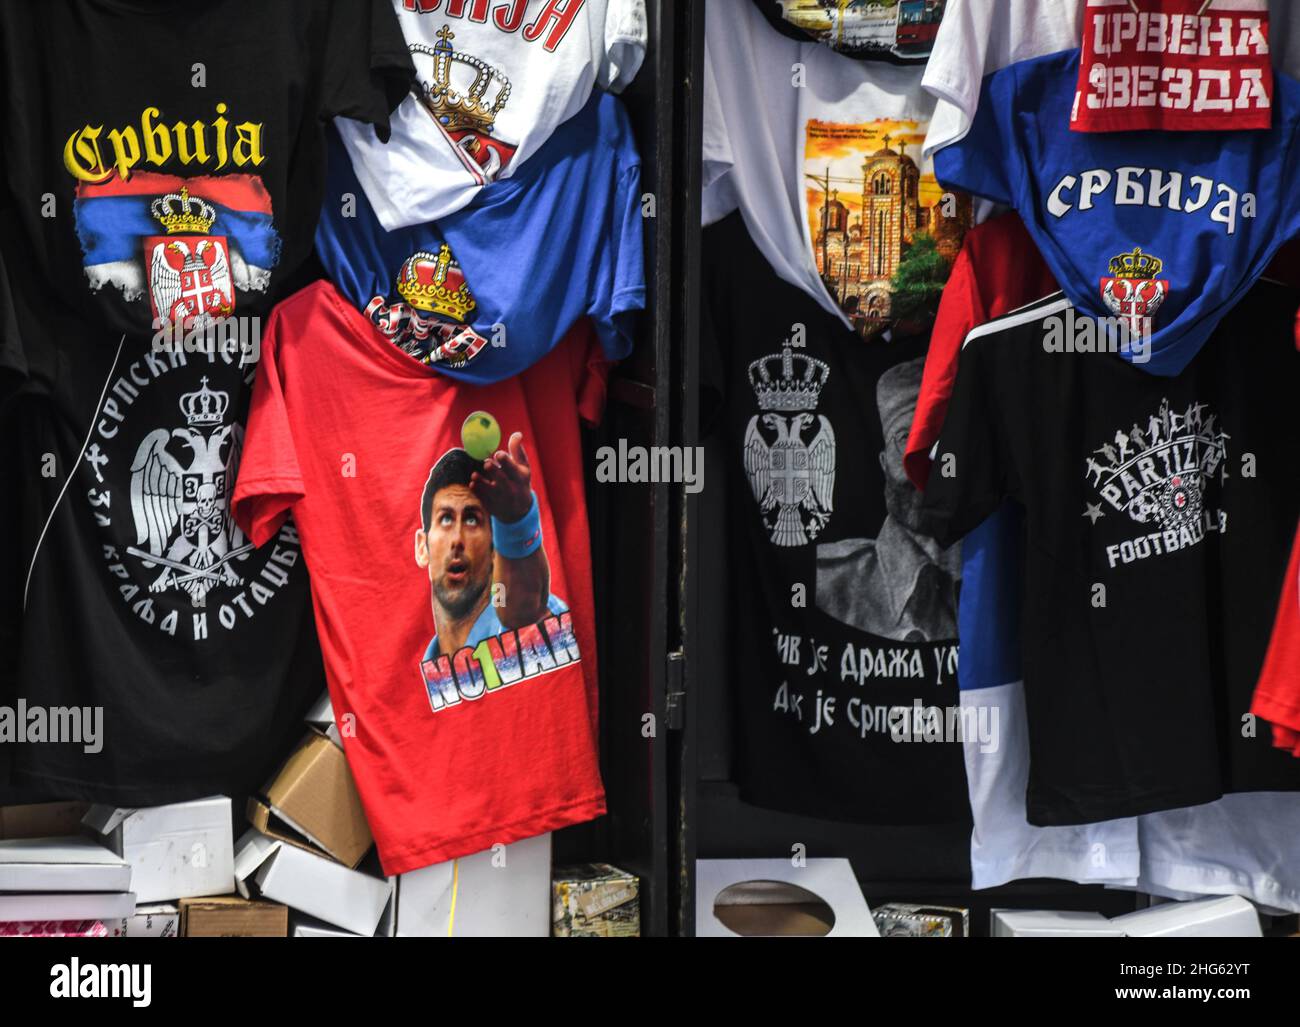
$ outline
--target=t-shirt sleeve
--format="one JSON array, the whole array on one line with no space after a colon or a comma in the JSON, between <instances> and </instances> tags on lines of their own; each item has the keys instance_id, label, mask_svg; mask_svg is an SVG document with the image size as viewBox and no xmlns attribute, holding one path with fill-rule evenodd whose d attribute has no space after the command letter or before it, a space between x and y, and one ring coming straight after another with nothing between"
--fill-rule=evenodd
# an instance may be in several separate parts
<instances>
[{"instance_id":1,"label":"t-shirt sleeve","mask_svg":"<svg viewBox=\"0 0 1300 1027\"><path fill-rule=\"evenodd\" d=\"M1018 184L1025 180L1019 141L1014 131L1014 116L1018 82L1017 67L1011 66L986 77L981 87L979 99L970 130L961 140L939 150L934 154L934 174L943 187L967 192L1009 206L1017 206Z\"/></svg>"},{"instance_id":2,"label":"t-shirt sleeve","mask_svg":"<svg viewBox=\"0 0 1300 1027\"><path fill-rule=\"evenodd\" d=\"M639 162L633 161L618 170L609 216L610 222L601 244L603 252L596 254L593 285L588 312L594 323L606 356L611 360L621 360L631 352L634 339L634 313L645 307L645 284Z\"/></svg>"},{"instance_id":3,"label":"t-shirt sleeve","mask_svg":"<svg viewBox=\"0 0 1300 1027\"><path fill-rule=\"evenodd\" d=\"M276 535L295 503L305 495L305 487L297 456L291 415L279 369L277 347L282 326L278 313L273 312L262 338L262 350L252 395L239 471L232 504L232 513L238 525L257 547Z\"/></svg>"},{"instance_id":4,"label":"t-shirt sleeve","mask_svg":"<svg viewBox=\"0 0 1300 1027\"><path fill-rule=\"evenodd\" d=\"M614 365L605 355L589 319L583 318L578 321L569 333L568 346L571 379L579 416L583 423L591 427L597 427L603 418L606 402L609 373Z\"/></svg>"},{"instance_id":5,"label":"t-shirt sleeve","mask_svg":"<svg viewBox=\"0 0 1300 1027\"><path fill-rule=\"evenodd\" d=\"M943 290L929 344L917 403L903 461L909 478L918 489L924 490L930 470L930 451L940 434L957 371L960 349L967 333L986 319L977 285L968 242L959 252Z\"/></svg>"},{"instance_id":6,"label":"t-shirt sleeve","mask_svg":"<svg viewBox=\"0 0 1300 1027\"><path fill-rule=\"evenodd\" d=\"M707 37L703 75L703 103L702 186L701 224L708 227L739 207L739 199L730 175L735 159L728 134L726 117L712 63L709 58Z\"/></svg>"},{"instance_id":7,"label":"t-shirt sleeve","mask_svg":"<svg viewBox=\"0 0 1300 1027\"><path fill-rule=\"evenodd\" d=\"M611 92L618 93L635 78L644 58L647 40L647 18L644 0L610 0L606 13L605 36L605 51L597 76L598 85Z\"/></svg>"},{"instance_id":8,"label":"t-shirt sleeve","mask_svg":"<svg viewBox=\"0 0 1300 1027\"><path fill-rule=\"evenodd\" d=\"M991 392L991 371L986 365L987 350L977 346L961 351L954 389L937 446L935 461L927 482L924 504L925 531L945 547L958 541L992 514L1011 491L1008 482L1008 453L1003 444L1004 433L1000 430L998 400Z\"/></svg>"},{"instance_id":9,"label":"t-shirt sleeve","mask_svg":"<svg viewBox=\"0 0 1300 1027\"><path fill-rule=\"evenodd\" d=\"M1294 748L1293 732L1300 731L1300 532L1297 531L1265 660L1252 702L1251 713L1275 725L1274 741L1279 747Z\"/></svg>"},{"instance_id":10,"label":"t-shirt sleeve","mask_svg":"<svg viewBox=\"0 0 1300 1027\"><path fill-rule=\"evenodd\" d=\"M380 141L387 141L389 134L389 115L409 91L415 72L400 26L390 0L333 0L329 9L323 60L324 84L320 117L325 120L340 116L372 124Z\"/></svg>"}]
</instances>

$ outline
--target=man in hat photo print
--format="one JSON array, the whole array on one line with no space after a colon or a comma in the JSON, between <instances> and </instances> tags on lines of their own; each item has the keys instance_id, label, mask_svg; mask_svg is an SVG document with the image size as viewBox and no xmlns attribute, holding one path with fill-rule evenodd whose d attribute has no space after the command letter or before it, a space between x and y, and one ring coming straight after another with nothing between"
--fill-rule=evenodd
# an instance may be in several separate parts
<instances>
[{"instance_id":1,"label":"man in hat photo print","mask_svg":"<svg viewBox=\"0 0 1300 1027\"><path fill-rule=\"evenodd\" d=\"M839 621L873 635L897 641L928 642L956 638L956 608L961 566L959 545L944 549L923 533L922 494L912 485L903 468L903 456L919 393L924 357L892 366L877 382L877 402L885 447L879 458L884 475L886 516L875 539L847 539L817 546L816 606Z\"/></svg>"}]
</instances>

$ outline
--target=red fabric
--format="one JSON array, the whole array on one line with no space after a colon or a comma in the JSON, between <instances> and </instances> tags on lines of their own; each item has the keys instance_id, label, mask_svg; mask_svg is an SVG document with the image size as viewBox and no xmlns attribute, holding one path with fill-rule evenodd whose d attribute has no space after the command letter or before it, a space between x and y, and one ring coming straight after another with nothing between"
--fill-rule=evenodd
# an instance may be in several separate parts
<instances>
[{"instance_id":1,"label":"red fabric","mask_svg":"<svg viewBox=\"0 0 1300 1027\"><path fill-rule=\"evenodd\" d=\"M591 819L606 811L597 750L596 652L579 415L599 416L605 370L594 333L585 320L526 374L486 388L457 383L401 353L327 282L317 282L277 306L264 333L234 502L235 518L257 546L269 542L292 512L310 573L314 608L333 708L386 875L397 874ZM430 572L416 562L422 491L436 461L461 443L461 424L476 410L496 417L505 449L512 432L522 432L540 515L552 597L568 606L569 619L544 611L539 623L468 638L466 647L430 664L457 669L468 688L437 708L421 667L435 631ZM497 581L504 557L496 550L474 565ZM493 688L482 655L491 655L501 685ZM510 616L508 592L499 619Z\"/></svg>"},{"instance_id":2,"label":"red fabric","mask_svg":"<svg viewBox=\"0 0 1300 1027\"><path fill-rule=\"evenodd\" d=\"M1109 0L1088 0L1085 10L1078 86L1070 127L1077 131L1268 129L1271 125L1273 78L1268 41L1269 18L1267 0L1134 0L1130 4Z\"/></svg>"},{"instance_id":3,"label":"red fabric","mask_svg":"<svg viewBox=\"0 0 1300 1027\"><path fill-rule=\"evenodd\" d=\"M1273 744L1300 757L1300 532L1298 532L1292 550L1269 645L1250 711L1254 715L1273 724Z\"/></svg>"},{"instance_id":4,"label":"red fabric","mask_svg":"<svg viewBox=\"0 0 1300 1027\"><path fill-rule=\"evenodd\" d=\"M930 470L930 451L939 437L956 376L958 357L964 340L970 329L1057 290L1056 283L1018 215L1012 211L969 229L944 288L930 342L916 409L904 458L905 471L918 489L924 489Z\"/></svg>"}]
</instances>

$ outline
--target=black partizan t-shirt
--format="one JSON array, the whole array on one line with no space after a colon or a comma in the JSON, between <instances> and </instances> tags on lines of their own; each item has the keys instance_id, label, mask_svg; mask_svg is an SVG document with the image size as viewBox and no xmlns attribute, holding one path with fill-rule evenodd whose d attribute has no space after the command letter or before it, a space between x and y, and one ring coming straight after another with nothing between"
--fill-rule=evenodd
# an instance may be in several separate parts
<instances>
[{"instance_id":1,"label":"black partizan t-shirt","mask_svg":"<svg viewBox=\"0 0 1300 1027\"><path fill-rule=\"evenodd\" d=\"M937 535L951 542L975 527L1009 495L1026 508L1023 661L1030 744L1027 819L1037 825L1089 823L1209 802L1229 792L1300 790L1300 762L1273 747L1266 727L1258 731L1248 713L1300 508L1300 477L1294 472L1300 429L1293 405L1300 374L1293 329L1300 293L1267 280L1255 286L1180 376L1157 377L1111 353L1090 353L1089 325L1060 294L974 330L967 338L925 500Z\"/></svg>"},{"instance_id":2,"label":"black partizan t-shirt","mask_svg":"<svg viewBox=\"0 0 1300 1027\"><path fill-rule=\"evenodd\" d=\"M959 548L943 549L917 529L922 500L903 472L902 462L929 336L863 338L824 311L807 293L779 279L750 239L739 213L704 232L705 353L718 364L706 376L724 397L723 416L729 466L731 660L737 715L737 775L743 801L817 817L883 824L946 823L968 819L957 684L956 611L960 572Z\"/></svg>"},{"instance_id":3,"label":"black partizan t-shirt","mask_svg":"<svg viewBox=\"0 0 1300 1027\"><path fill-rule=\"evenodd\" d=\"M322 681L307 595L305 566L291 524L272 544L255 551L229 516L262 317L307 272L322 197L325 123L338 113L370 121L386 132L387 114L409 87L410 61L388 0L219 0L206 4L62 0L0 6L0 65L4 79L0 150L6 154L0 229L13 327L2 339L6 422L15 424L21 589L20 651L8 669L10 698L31 708L103 708L99 745L33 743L12 746L13 783L64 795L139 805L253 788L301 728L295 721ZM225 328L200 340L215 351L196 352L181 330L220 320Z\"/></svg>"}]
</instances>

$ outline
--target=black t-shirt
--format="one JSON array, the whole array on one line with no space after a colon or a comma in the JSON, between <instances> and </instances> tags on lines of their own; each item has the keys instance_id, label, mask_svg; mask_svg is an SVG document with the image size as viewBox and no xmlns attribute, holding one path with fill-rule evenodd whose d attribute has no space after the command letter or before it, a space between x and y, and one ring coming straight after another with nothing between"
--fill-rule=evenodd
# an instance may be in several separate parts
<instances>
[{"instance_id":1,"label":"black t-shirt","mask_svg":"<svg viewBox=\"0 0 1300 1027\"><path fill-rule=\"evenodd\" d=\"M337 114L374 123L386 139L388 114L408 90L413 70L390 0L218 0L197 4L158 0L50 0L0 5L1 152L5 155L2 180L25 233L25 254L48 283L50 299L118 332L145 333L180 311L256 316L302 283L296 275L310 253L324 186L324 123Z\"/></svg>"},{"instance_id":2,"label":"black t-shirt","mask_svg":"<svg viewBox=\"0 0 1300 1027\"><path fill-rule=\"evenodd\" d=\"M721 411L729 468L731 637L727 648L737 707L737 776L744 802L826 818L885 824L953 823L969 817L958 709L956 618L960 565L958 547L943 549L916 530L921 498L903 473L902 459L929 336L860 338L800 289L778 279L754 244L736 213L703 233L706 379L725 401Z\"/></svg>"},{"instance_id":3,"label":"black t-shirt","mask_svg":"<svg viewBox=\"0 0 1300 1027\"><path fill-rule=\"evenodd\" d=\"M0 149L6 156L0 211L0 250L7 273L0 300L0 372L5 426L12 426L11 492L18 579L5 594L6 637L20 640L4 669L6 699L27 709L78 708L102 719L98 742L9 745L13 786L139 806L256 787L301 731L301 713L324 686L301 552L291 524L272 544L254 551L229 514L258 347L261 316L312 269L311 245L322 198L325 124L336 113L369 120L382 133L410 78L409 59L388 0L223 0L208 4L64 1L0 6L0 60L5 78ZM193 328L195 314L224 318L206 353L155 329L155 318Z\"/></svg>"},{"instance_id":4,"label":"black t-shirt","mask_svg":"<svg viewBox=\"0 0 1300 1027\"><path fill-rule=\"evenodd\" d=\"M976 329L967 337L925 501L937 536L951 542L974 528L1008 496L1025 507L1023 662L1030 741L1027 817L1035 825L1087 823L1209 802L1228 792L1300 789L1300 762L1271 747L1267 729L1258 730L1247 716L1300 507L1300 479L1294 470L1300 427L1292 406L1300 370L1292 329L1300 292L1262 281L1220 326L1191 364L1178 377L1157 377L1111 353L1089 352L1089 324L1058 294Z\"/></svg>"}]
</instances>

